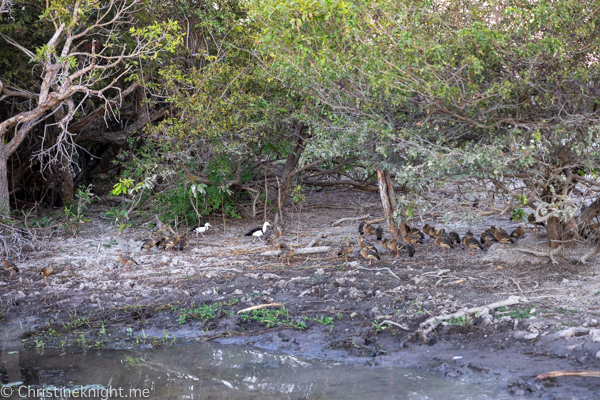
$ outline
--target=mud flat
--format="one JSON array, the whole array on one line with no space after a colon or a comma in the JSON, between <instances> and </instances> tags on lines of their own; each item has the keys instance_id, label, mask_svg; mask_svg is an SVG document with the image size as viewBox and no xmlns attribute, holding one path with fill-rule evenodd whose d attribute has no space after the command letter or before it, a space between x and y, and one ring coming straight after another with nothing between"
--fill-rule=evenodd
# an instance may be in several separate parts
<instances>
[{"instance_id":1,"label":"mud flat","mask_svg":"<svg viewBox=\"0 0 600 400\"><path fill-rule=\"evenodd\" d=\"M20 337L57 344L65 338L86 337L86 345L113 348L121 346L168 346L174 341L187 339L253 346L268 350L354 364L433 368L449 380L472 374L486 374L496 380L498 389L517 395L533 395L543 398L599 398L600 378L563 377L544 380L534 378L541 373L559 370L600 370L599 268L594 257L585 265L575 265L568 261L576 249L555 254L556 265L547 257L536 257L518 249L543 249L545 232L529 233L515 245L503 250L499 244L472 257L469 252L457 247L444 257L431 239L417 249L415 257L382 254L382 260L369 266L358 254L358 245L347 262L335 255L346 237L358 244L357 222L348 222L331 227L332 220L368 214L377 219L381 213L376 195L332 192L328 196L317 194L307 197L308 208L285 227L282 239L292 247L303 248L319 235L323 236L314 245L332 248L329 252L297 255L283 265L280 257L260 255L273 250L272 246L241 236L250 228L260 225L262 221L227 221L226 227L213 220L215 229L205 237L192 238L189 249L182 253L154 249L149 253L139 248L152 229L138 227L128 230L121 236L102 216L105 210L98 206L90 210L91 219L78 238L66 238L55 233L18 264L21 271L17 277L4 273L0 280L0 323L18 327ZM477 224L466 225L459 222L445 226L462 234L470 229L478 233L491 224L510 230L517 225L507 219L489 218ZM140 264L126 272L118 262L117 251L120 247ZM36 271L51 262L57 266L57 273L48 277L48 286ZM442 226L443 222L433 218L424 221ZM346 208L331 208L332 198L339 204ZM491 304L504 302L508 305L490 308ZM253 311L240 311L250 307L263 306Z\"/></svg>"}]
</instances>

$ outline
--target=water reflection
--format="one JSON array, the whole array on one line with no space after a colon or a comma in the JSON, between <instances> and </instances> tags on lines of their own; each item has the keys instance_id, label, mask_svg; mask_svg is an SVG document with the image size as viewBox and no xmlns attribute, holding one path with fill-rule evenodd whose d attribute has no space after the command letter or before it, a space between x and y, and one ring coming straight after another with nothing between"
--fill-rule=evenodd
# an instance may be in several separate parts
<instances>
[{"instance_id":1,"label":"water reflection","mask_svg":"<svg viewBox=\"0 0 600 400\"><path fill-rule=\"evenodd\" d=\"M395 368L373 368L308 359L272 353L251 348L201 343L195 343L141 351L105 350L84 352L80 349L47 349L41 354L35 350L20 350L20 342L4 340L2 346L2 367L4 383L12 383L15 390L22 384L34 388L62 388L84 390L118 388L127 396L130 390L146 390L147 398L160 399L363 399L371 398L390 399L474 399L498 398L493 392L474 382L445 380L436 372ZM18 398L15 392L11 398Z\"/></svg>"}]
</instances>

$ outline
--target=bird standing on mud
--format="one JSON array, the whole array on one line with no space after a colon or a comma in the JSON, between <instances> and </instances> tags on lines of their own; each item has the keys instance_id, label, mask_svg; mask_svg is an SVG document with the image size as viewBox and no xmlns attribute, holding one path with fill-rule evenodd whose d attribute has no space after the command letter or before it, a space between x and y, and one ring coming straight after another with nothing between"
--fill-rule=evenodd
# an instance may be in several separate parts
<instances>
[{"instance_id":1,"label":"bird standing on mud","mask_svg":"<svg viewBox=\"0 0 600 400\"><path fill-rule=\"evenodd\" d=\"M14 262L5 258L2 259L3 268L8 271L10 272L10 277L12 277L12 275L13 271L17 273L19 273L19 269L18 268Z\"/></svg>"},{"instance_id":2,"label":"bird standing on mud","mask_svg":"<svg viewBox=\"0 0 600 400\"><path fill-rule=\"evenodd\" d=\"M119 263L126 267L126 271L129 271L129 267L133 265L138 265L138 263L136 261L129 257L122 254L122 250L120 249L118 250L119 258Z\"/></svg>"},{"instance_id":3,"label":"bird standing on mud","mask_svg":"<svg viewBox=\"0 0 600 400\"><path fill-rule=\"evenodd\" d=\"M280 243L279 242L278 247L281 251L280 255L282 258L282 266L284 263L284 259L287 258L288 264L289 266L290 264L290 258L294 256L295 255L295 251L294 249L289 247L285 244L284 243Z\"/></svg>"},{"instance_id":4,"label":"bird standing on mud","mask_svg":"<svg viewBox=\"0 0 600 400\"><path fill-rule=\"evenodd\" d=\"M345 261L348 262L347 256L350 254L352 254L354 250L353 245L350 241L346 241L346 243L345 243L337 254L339 257L343 256L345 257Z\"/></svg>"},{"instance_id":5,"label":"bird standing on mud","mask_svg":"<svg viewBox=\"0 0 600 400\"><path fill-rule=\"evenodd\" d=\"M251 230L244 234L244 236L251 236L253 237L253 244L257 238L262 241L263 241L262 236L264 236L267 231L268 227L272 225L267 221L263 224L262 228L255 228Z\"/></svg>"},{"instance_id":6,"label":"bird standing on mud","mask_svg":"<svg viewBox=\"0 0 600 400\"><path fill-rule=\"evenodd\" d=\"M46 285L50 285L49 284L46 278L55 272L53 263L48 265L40 270L39 275L44 277Z\"/></svg>"},{"instance_id":7,"label":"bird standing on mud","mask_svg":"<svg viewBox=\"0 0 600 400\"><path fill-rule=\"evenodd\" d=\"M149 239L145 241L144 242L142 245L140 250L147 249L148 253L149 255L150 253L150 249L155 246L157 245L157 244L156 240L153 239Z\"/></svg>"},{"instance_id":8,"label":"bird standing on mud","mask_svg":"<svg viewBox=\"0 0 600 400\"><path fill-rule=\"evenodd\" d=\"M189 231L188 233L195 232L196 232L196 237L200 234L201 234L203 238L205 236L203 234L213 228L212 227L210 224L211 223L206 222L204 226L198 226Z\"/></svg>"}]
</instances>

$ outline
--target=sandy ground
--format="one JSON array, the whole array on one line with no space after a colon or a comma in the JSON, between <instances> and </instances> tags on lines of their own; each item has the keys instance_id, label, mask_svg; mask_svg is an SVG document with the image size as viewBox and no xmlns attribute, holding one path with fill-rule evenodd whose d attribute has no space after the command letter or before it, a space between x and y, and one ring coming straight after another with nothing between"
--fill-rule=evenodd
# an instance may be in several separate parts
<instances>
[{"instance_id":1,"label":"sandy ground","mask_svg":"<svg viewBox=\"0 0 600 400\"><path fill-rule=\"evenodd\" d=\"M90 209L91 220L76 239L54 235L18 265L22 272L10 278L8 272L0 276L0 322L20 325L24 337L80 334L97 335L100 327L131 336L139 334L160 337L166 329L172 335L256 346L290 353L375 365L415 365L436 368L450 380L471 373L486 373L498 380L498 387L515 394L549 398L598 398L600 378L563 377L544 381L535 379L536 374L556 370L600 370L599 268L595 257L584 266L568 263L564 254L557 254L558 265L552 264L548 258L522 254L517 248L544 249L545 231L527 233L524 239L504 250L497 244L474 256L458 246L444 257L430 238L411 259L403 252L398 259L386 254L371 266L358 255L358 245L347 263L335 255L346 237L358 244L357 222L350 222L331 227L332 220L368 214L375 218L382 216L377 195L340 190L309 195L298 226L298 214L288 211L293 220L284 227L283 240L292 247L304 247L319 233L325 234L317 245L333 247L330 253L296 256L282 267L280 258L259 255L273 247L242 235L250 228L261 225L262 221L211 221L215 229L204 237L193 238L186 253L152 250L149 254L140 248L143 240L153 232L145 228L130 229L119 239L116 229L100 216L107 210L97 205ZM422 340L416 333L425 319L508 299L518 295L519 304L496 310L489 310L439 325ZM288 319L270 324L268 319L245 320L238 310L266 303L284 303ZM444 225L442 220L433 218L423 220L463 234L469 229L478 234L491 224L510 230L517 225L506 218L490 218L477 223ZM117 251L120 247L140 264L127 271L118 263ZM49 277L47 286L36 270L50 263L57 265L57 273ZM221 302L216 313L203 317L188 311ZM293 321L305 323L305 329L296 329ZM342 208L325 208L334 203Z\"/></svg>"}]
</instances>

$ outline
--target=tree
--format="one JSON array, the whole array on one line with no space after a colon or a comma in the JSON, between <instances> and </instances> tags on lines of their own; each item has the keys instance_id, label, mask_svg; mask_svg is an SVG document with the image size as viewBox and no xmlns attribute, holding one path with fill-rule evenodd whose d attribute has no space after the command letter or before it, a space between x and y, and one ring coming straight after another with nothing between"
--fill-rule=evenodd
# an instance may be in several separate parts
<instances>
[{"instance_id":1,"label":"tree","mask_svg":"<svg viewBox=\"0 0 600 400\"><path fill-rule=\"evenodd\" d=\"M7 168L7 160L18 148L34 127L56 115L54 124L45 124L57 128L58 136L50 146L43 146L35 156L47 164L59 164L64 171L71 172L71 159L75 146L74 134L68 128L76 113L80 113L88 99L97 98L104 102L106 113L114 112L114 106L120 102L110 97L120 94L120 85L126 79L132 79L140 62L145 59L157 56L160 52L172 52L181 41L176 22L155 23L141 28L136 27L136 14L139 10L139 2L134 0L112 0L108 1L90 0L59 0L47 2L40 18L50 26L51 37L42 45L33 49L27 48L8 35L1 34L2 40L20 50L40 70L40 79L33 85L35 92L27 90L4 90L4 83L0 80L0 92L4 94L3 98L28 97L30 106L15 108L19 110L0 123L0 202L6 210L9 206L9 186Z\"/></svg>"},{"instance_id":2,"label":"tree","mask_svg":"<svg viewBox=\"0 0 600 400\"><path fill-rule=\"evenodd\" d=\"M598 172L600 167L599 100L595 83L600 79L600 65L596 56L600 53L600 1L583 2L572 0L524 2L508 0L496 2L466 0L455 2L374 1L284 2L274 1L251 1L251 17L260 24L261 59L274 76L320 105L322 112L305 115L313 130L313 139L305 153L316 157L354 154L380 167L388 169L398 182L418 192L442 183L460 184L476 196L490 194L487 213L509 213L526 205L535 209L537 220L547 222L551 247L578 236L580 230L599 209L582 214L578 220L574 218L580 205L572 196L574 189L599 191Z\"/></svg>"}]
</instances>

